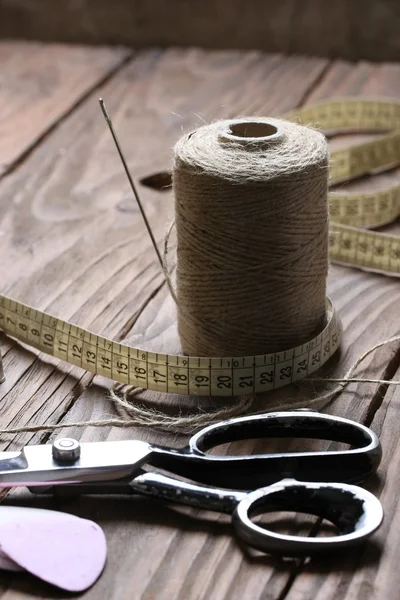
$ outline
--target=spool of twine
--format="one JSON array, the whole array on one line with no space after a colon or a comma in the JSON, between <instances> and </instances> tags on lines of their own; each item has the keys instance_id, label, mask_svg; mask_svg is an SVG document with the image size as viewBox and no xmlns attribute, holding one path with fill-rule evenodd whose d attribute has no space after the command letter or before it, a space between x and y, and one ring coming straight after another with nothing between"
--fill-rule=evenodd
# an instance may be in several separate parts
<instances>
[{"instance_id":1,"label":"spool of twine","mask_svg":"<svg viewBox=\"0 0 400 600\"><path fill-rule=\"evenodd\" d=\"M176 292L178 308L178 325L183 351L187 354L201 356L242 356L280 351L305 343L324 328L326 317L326 279L328 267L328 206L327 202L328 152L324 136L317 131L285 121L261 118L214 122L182 137L176 145L173 177L177 239L177 269Z\"/></svg>"}]
</instances>

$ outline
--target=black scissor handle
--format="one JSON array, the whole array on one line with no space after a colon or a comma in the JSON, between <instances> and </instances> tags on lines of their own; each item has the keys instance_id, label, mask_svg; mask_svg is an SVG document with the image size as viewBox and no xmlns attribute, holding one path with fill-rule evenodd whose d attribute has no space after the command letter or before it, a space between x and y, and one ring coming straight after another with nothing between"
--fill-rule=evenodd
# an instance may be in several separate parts
<instances>
[{"instance_id":1,"label":"black scissor handle","mask_svg":"<svg viewBox=\"0 0 400 600\"><path fill-rule=\"evenodd\" d=\"M354 545L368 537L379 528L383 519L383 510L380 501L368 491L357 486L346 484L303 482L288 479L248 493L238 504L233 514L232 521L237 535L249 545L264 552L286 556L307 555L329 551ZM280 534L257 525L250 519L258 514L277 510L284 510L308 513L327 519L337 527L338 535L327 537L309 537Z\"/></svg>"},{"instance_id":2,"label":"black scissor handle","mask_svg":"<svg viewBox=\"0 0 400 600\"><path fill-rule=\"evenodd\" d=\"M322 439L347 443L366 452L379 446L379 440L370 429L354 421L339 417L320 413L316 411L307 409L277 412L236 418L214 424L202 429L190 439L189 444L190 450L195 453L200 454L217 446L224 443L255 438L303 438ZM218 459L229 459L229 457L218 457Z\"/></svg>"},{"instance_id":3,"label":"black scissor handle","mask_svg":"<svg viewBox=\"0 0 400 600\"><path fill-rule=\"evenodd\" d=\"M187 447L180 451L153 447L154 455L151 459L151 465L169 469L174 473L202 483L218 486L249 490L271 484L283 478L291 477L304 481L333 481L359 483L376 470L381 458L381 447L377 436L368 428L351 420L307 410L295 410L236 418L208 426L200 431L191 438ZM353 447L347 450L295 452L231 456L221 456L205 452L220 444L254 438L289 438L323 439L347 443Z\"/></svg>"},{"instance_id":4,"label":"black scissor handle","mask_svg":"<svg viewBox=\"0 0 400 600\"><path fill-rule=\"evenodd\" d=\"M222 468L227 469L226 478L233 460L237 465L236 475L252 473L253 488L256 483L257 487L276 482L278 478L291 477L303 481L321 481L360 482L377 469L381 459L381 448L379 440L372 430L356 422L343 418L320 413L316 411L300 409L238 418L208 426L193 436L189 442L190 451L194 454L201 454L222 443L252 438L301 438L330 440L349 444L352 448L347 450L282 453L234 457L229 455L220 458L208 453L206 457L222 461ZM253 475L254 469L261 474L259 478L255 481Z\"/></svg>"}]
</instances>

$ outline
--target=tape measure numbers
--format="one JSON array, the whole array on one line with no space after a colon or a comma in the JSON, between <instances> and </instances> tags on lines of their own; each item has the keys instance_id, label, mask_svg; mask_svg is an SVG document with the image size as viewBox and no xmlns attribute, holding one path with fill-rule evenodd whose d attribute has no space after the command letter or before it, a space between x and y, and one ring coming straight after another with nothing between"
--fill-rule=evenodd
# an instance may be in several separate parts
<instances>
[{"instance_id":1,"label":"tape measure numbers","mask_svg":"<svg viewBox=\"0 0 400 600\"><path fill-rule=\"evenodd\" d=\"M130 385L162 392L204 395L232 396L272 390L299 380L319 369L332 355L340 344L341 336L341 326L331 303L327 302L327 325L321 333L304 345L278 353L244 357L194 357L156 353L131 347L115 342L3 296L0 296L0 328L7 334L41 351L93 372Z\"/></svg>"},{"instance_id":2,"label":"tape measure numbers","mask_svg":"<svg viewBox=\"0 0 400 600\"><path fill-rule=\"evenodd\" d=\"M197 357L162 354L134 348L115 342L4 296L0 296L0 329L8 335L41 351L100 375L137 387L163 392L203 395L226 396L239 395L268 391L302 379L318 370L334 353L341 341L341 326L331 302L327 300L327 324L321 333L303 345L277 353L243 357ZM400 184L388 189L363 193L330 193L331 216L330 237L330 257L332 261L393 275L400 275L400 237L365 230L392 221L400 215ZM305 107L285 117L291 120L317 126L324 130L356 131L387 130L392 132L374 140L332 153L330 168L331 183L352 179L382 167L400 163L400 103L388 101L372 101L345 99Z\"/></svg>"},{"instance_id":3,"label":"tape measure numbers","mask_svg":"<svg viewBox=\"0 0 400 600\"><path fill-rule=\"evenodd\" d=\"M349 98L330 101L303 107L285 116L292 121L314 126L326 132L357 132L386 131L390 132L373 140L335 151L331 154L330 167L330 184L332 185L368 174L384 167L389 168L400 163L400 102L380 100L363 100ZM358 267L395 276L400 276L400 237L381 233L369 232L364 229L385 225L397 219L400 215L400 184L366 193L357 193L329 192L331 226L330 231L330 258L332 262Z\"/></svg>"},{"instance_id":4,"label":"tape measure numbers","mask_svg":"<svg viewBox=\"0 0 400 600\"><path fill-rule=\"evenodd\" d=\"M329 230L330 258L335 263L350 266L356 266L363 269L380 273L389 273L393 276L400 276L400 237L381 233L377 234L371 231L343 226L332 223Z\"/></svg>"}]
</instances>

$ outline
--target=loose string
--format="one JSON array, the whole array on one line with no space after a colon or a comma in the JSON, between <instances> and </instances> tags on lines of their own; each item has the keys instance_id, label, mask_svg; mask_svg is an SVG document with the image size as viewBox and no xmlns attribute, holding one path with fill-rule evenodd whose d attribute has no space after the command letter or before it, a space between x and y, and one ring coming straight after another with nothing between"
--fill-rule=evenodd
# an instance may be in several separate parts
<instances>
[{"instance_id":1,"label":"loose string","mask_svg":"<svg viewBox=\"0 0 400 600\"><path fill-rule=\"evenodd\" d=\"M254 405L256 399L254 395L242 397L239 402L233 405L209 412L199 409L197 413L184 415L182 411L176 416L166 414L157 410L133 403L129 399L137 388L130 386L119 392L120 384L116 384L110 389L109 398L115 405L117 409L121 409L130 415L130 419L110 419L54 423L0 429L0 435L8 434L33 433L44 431L55 431L67 428L95 427L150 428L161 431L188 434L213 423L246 414ZM390 380L367 378L353 378L352 376L357 368L367 357L378 349L395 342L400 342L400 335L396 335L373 346L363 353L353 364L342 378L307 378L302 381L325 383L339 383L336 387L314 398L304 400L278 401L274 403L269 402L267 407L251 413L257 414L279 410L290 410L307 407L318 410L324 407L337 395L341 393L351 383L375 383L390 386L400 386L400 380Z\"/></svg>"}]
</instances>

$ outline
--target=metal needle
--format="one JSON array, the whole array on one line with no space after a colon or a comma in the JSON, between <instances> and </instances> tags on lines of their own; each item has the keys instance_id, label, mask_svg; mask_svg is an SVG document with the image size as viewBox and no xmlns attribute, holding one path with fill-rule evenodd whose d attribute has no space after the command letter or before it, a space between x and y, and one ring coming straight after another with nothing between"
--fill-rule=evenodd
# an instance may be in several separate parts
<instances>
[{"instance_id":1,"label":"metal needle","mask_svg":"<svg viewBox=\"0 0 400 600\"><path fill-rule=\"evenodd\" d=\"M3 368L2 359L1 350L0 352L0 384L4 382L5 381L5 377Z\"/></svg>"},{"instance_id":2,"label":"metal needle","mask_svg":"<svg viewBox=\"0 0 400 600\"><path fill-rule=\"evenodd\" d=\"M112 123L105 104L102 98L99 98L100 106L106 121L109 127L127 176L135 198L140 210L147 229L161 266L163 273L164 269L162 258L152 231L144 210L134 183L128 168Z\"/></svg>"}]
</instances>

